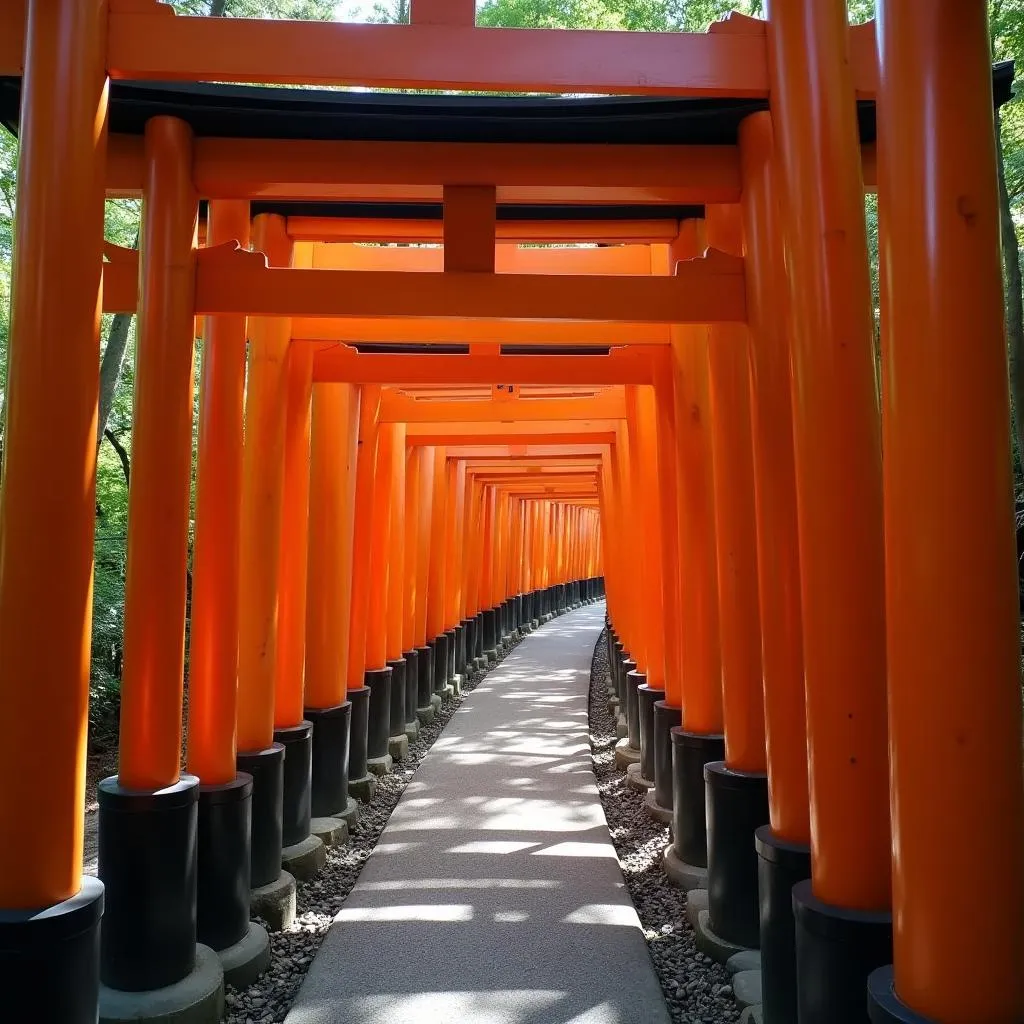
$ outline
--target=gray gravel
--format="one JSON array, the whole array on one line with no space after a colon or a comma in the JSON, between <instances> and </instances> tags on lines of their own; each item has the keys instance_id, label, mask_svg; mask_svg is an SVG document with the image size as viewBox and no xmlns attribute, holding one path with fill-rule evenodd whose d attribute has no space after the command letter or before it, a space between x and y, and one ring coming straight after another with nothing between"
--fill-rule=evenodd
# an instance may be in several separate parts
<instances>
[{"instance_id":1,"label":"gray gravel","mask_svg":"<svg viewBox=\"0 0 1024 1024\"><path fill-rule=\"evenodd\" d=\"M435 722L420 728L418 740L409 744L409 758L396 765L392 773L382 777L373 801L361 805L360 819L345 847L328 847L326 866L317 878L297 885L297 911L295 924L288 931L271 933L272 961L268 971L250 987L241 992L227 986L225 1021L229 1024L281 1024L330 925L354 886L362 868L379 838L392 812L423 758L463 700L462 695L446 699ZM463 694L471 692L488 673L473 672L463 686Z\"/></svg>"},{"instance_id":2,"label":"gray gravel","mask_svg":"<svg viewBox=\"0 0 1024 1024\"><path fill-rule=\"evenodd\" d=\"M685 916L686 894L669 883L660 865L661 854L669 842L669 828L653 821L644 810L643 795L625 786L625 772L615 769L614 752L616 740L615 717L608 711L607 688L608 657L604 633L596 644L590 691L590 726L594 769L608 825L630 895L642 923L649 950L674 1024L729 1024L739 1021L741 1012L734 1001L728 971L696 949L693 930Z\"/></svg>"}]
</instances>

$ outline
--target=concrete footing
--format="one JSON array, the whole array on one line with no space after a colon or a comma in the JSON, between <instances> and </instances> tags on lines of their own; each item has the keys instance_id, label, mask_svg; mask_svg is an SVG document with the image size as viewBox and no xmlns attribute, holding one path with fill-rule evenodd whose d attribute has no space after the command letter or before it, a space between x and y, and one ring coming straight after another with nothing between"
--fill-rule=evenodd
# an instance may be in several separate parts
<instances>
[{"instance_id":1,"label":"concrete footing","mask_svg":"<svg viewBox=\"0 0 1024 1024\"><path fill-rule=\"evenodd\" d=\"M388 755L395 761L402 761L408 758L409 738L404 732L402 735L389 737L388 744Z\"/></svg>"},{"instance_id":2,"label":"concrete footing","mask_svg":"<svg viewBox=\"0 0 1024 1024\"><path fill-rule=\"evenodd\" d=\"M731 957L726 963L726 969L732 975L748 971L761 971L761 950L748 949L740 952Z\"/></svg>"},{"instance_id":3,"label":"concrete footing","mask_svg":"<svg viewBox=\"0 0 1024 1024\"><path fill-rule=\"evenodd\" d=\"M310 835L299 842L282 850L282 868L297 879L306 881L315 877L323 867L326 862L326 846L316 835Z\"/></svg>"},{"instance_id":4,"label":"concrete footing","mask_svg":"<svg viewBox=\"0 0 1024 1024\"><path fill-rule=\"evenodd\" d=\"M256 980L268 967L271 959L271 947L268 933L263 926L255 922L250 922L246 935L238 942L217 952L223 970L225 983L239 990L246 988Z\"/></svg>"},{"instance_id":5,"label":"concrete footing","mask_svg":"<svg viewBox=\"0 0 1024 1024\"><path fill-rule=\"evenodd\" d=\"M443 703L443 698L441 693L435 693L431 695L431 705L435 710L435 714L441 707Z\"/></svg>"},{"instance_id":6,"label":"concrete footing","mask_svg":"<svg viewBox=\"0 0 1024 1024\"><path fill-rule=\"evenodd\" d=\"M741 952L745 948L729 942L715 933L711 925L709 911L704 910L699 913L695 930L695 942L698 949L713 960L724 964L735 954Z\"/></svg>"},{"instance_id":7,"label":"concrete footing","mask_svg":"<svg viewBox=\"0 0 1024 1024\"><path fill-rule=\"evenodd\" d=\"M421 708L417 708L416 713L418 721L421 726L429 725L435 720L436 714L436 709L433 703L429 705Z\"/></svg>"},{"instance_id":8,"label":"concrete footing","mask_svg":"<svg viewBox=\"0 0 1024 1024\"><path fill-rule=\"evenodd\" d=\"M674 845L669 845L663 853L663 868L671 883L688 892L692 890L706 890L708 885L708 872L706 867L688 864L680 859L676 853Z\"/></svg>"},{"instance_id":9,"label":"concrete footing","mask_svg":"<svg viewBox=\"0 0 1024 1024\"><path fill-rule=\"evenodd\" d=\"M360 814L359 802L350 795L347 799L347 803L344 809L333 814L332 817L338 818L345 822L350 832L358 822Z\"/></svg>"},{"instance_id":10,"label":"concrete footing","mask_svg":"<svg viewBox=\"0 0 1024 1024\"><path fill-rule=\"evenodd\" d=\"M742 1013L740 1019L740 1024L764 1024L763 1007L760 1005L747 1007Z\"/></svg>"},{"instance_id":11,"label":"concrete footing","mask_svg":"<svg viewBox=\"0 0 1024 1024\"><path fill-rule=\"evenodd\" d=\"M288 871L282 871L278 879L251 891L250 906L251 915L264 920L271 931L282 931L294 922L296 913L296 880Z\"/></svg>"},{"instance_id":12,"label":"concrete footing","mask_svg":"<svg viewBox=\"0 0 1024 1024\"><path fill-rule=\"evenodd\" d=\"M703 911L707 911L709 902L708 890L698 889L687 892L686 916L688 921L695 930L698 924L699 914Z\"/></svg>"},{"instance_id":13,"label":"concrete footing","mask_svg":"<svg viewBox=\"0 0 1024 1024\"><path fill-rule=\"evenodd\" d=\"M310 826L311 834L319 839L327 846L345 845L348 838L348 824L342 819L336 816L311 818Z\"/></svg>"},{"instance_id":14,"label":"concrete footing","mask_svg":"<svg viewBox=\"0 0 1024 1024\"><path fill-rule=\"evenodd\" d=\"M663 824L671 824L673 815L672 808L663 806L657 802L655 789L648 790L648 792L644 802L646 811L650 817Z\"/></svg>"},{"instance_id":15,"label":"concrete footing","mask_svg":"<svg viewBox=\"0 0 1024 1024\"><path fill-rule=\"evenodd\" d=\"M99 1024L120 1024L124 1022L157 1021L161 1024L215 1024L220 1021L224 1010L224 974L218 954L200 943L196 948L195 968L185 978L171 985L150 991L128 992L109 988L101 984L99 998Z\"/></svg>"},{"instance_id":16,"label":"concrete footing","mask_svg":"<svg viewBox=\"0 0 1024 1024\"><path fill-rule=\"evenodd\" d=\"M392 770L393 764L393 759L390 754L386 754L379 757L367 759L367 768L369 773L378 776L383 776L387 774Z\"/></svg>"},{"instance_id":17,"label":"concrete footing","mask_svg":"<svg viewBox=\"0 0 1024 1024\"><path fill-rule=\"evenodd\" d=\"M738 1004L743 1008L762 1004L762 982L760 970L746 970L736 973L733 977L733 994Z\"/></svg>"},{"instance_id":18,"label":"concrete footing","mask_svg":"<svg viewBox=\"0 0 1024 1024\"><path fill-rule=\"evenodd\" d=\"M372 774L368 774L360 779L350 779L348 788L350 796L365 803L370 802L374 797L378 784L378 780L376 776Z\"/></svg>"},{"instance_id":19,"label":"concrete footing","mask_svg":"<svg viewBox=\"0 0 1024 1024\"><path fill-rule=\"evenodd\" d=\"M455 696L459 696L462 694L463 686L463 677L457 674L453 678L450 684L452 691Z\"/></svg>"},{"instance_id":20,"label":"concrete footing","mask_svg":"<svg viewBox=\"0 0 1024 1024\"><path fill-rule=\"evenodd\" d=\"M405 733L407 739L409 743L415 742L419 736L420 723L417 717L417 720L406 724Z\"/></svg>"},{"instance_id":21,"label":"concrete footing","mask_svg":"<svg viewBox=\"0 0 1024 1024\"><path fill-rule=\"evenodd\" d=\"M616 736L620 739L628 737L628 724L624 714L620 713L617 718L616 723Z\"/></svg>"},{"instance_id":22,"label":"concrete footing","mask_svg":"<svg viewBox=\"0 0 1024 1024\"><path fill-rule=\"evenodd\" d=\"M616 742L615 751L615 762L616 768L621 770L626 769L631 765L639 763L641 754L639 749L629 745L629 741L628 736Z\"/></svg>"},{"instance_id":23,"label":"concrete footing","mask_svg":"<svg viewBox=\"0 0 1024 1024\"><path fill-rule=\"evenodd\" d=\"M646 778L642 775L642 763L637 763L628 765L626 772L626 785L639 792L647 792L654 789L655 784L654 780Z\"/></svg>"}]
</instances>

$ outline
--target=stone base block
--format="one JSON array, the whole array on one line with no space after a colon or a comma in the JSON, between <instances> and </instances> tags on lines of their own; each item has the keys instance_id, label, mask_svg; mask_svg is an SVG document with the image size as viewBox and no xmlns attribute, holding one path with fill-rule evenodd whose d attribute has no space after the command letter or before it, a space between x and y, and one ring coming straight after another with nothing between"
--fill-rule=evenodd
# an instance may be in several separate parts
<instances>
[{"instance_id":1,"label":"stone base block","mask_svg":"<svg viewBox=\"0 0 1024 1024\"><path fill-rule=\"evenodd\" d=\"M451 683L447 683L441 694L443 702L452 698L456 692L454 685Z\"/></svg>"},{"instance_id":2,"label":"stone base block","mask_svg":"<svg viewBox=\"0 0 1024 1024\"><path fill-rule=\"evenodd\" d=\"M738 1004L743 1008L762 1004L762 983L760 970L744 970L736 973L733 977L733 993Z\"/></svg>"},{"instance_id":3,"label":"stone base block","mask_svg":"<svg viewBox=\"0 0 1024 1024\"><path fill-rule=\"evenodd\" d=\"M761 970L761 954L760 950L749 949L736 954L727 961L726 968L731 975L735 975L741 972Z\"/></svg>"},{"instance_id":4,"label":"stone base block","mask_svg":"<svg viewBox=\"0 0 1024 1024\"><path fill-rule=\"evenodd\" d=\"M463 690L464 680L462 675L458 674L454 676L450 685L454 696L460 696Z\"/></svg>"},{"instance_id":5,"label":"stone base block","mask_svg":"<svg viewBox=\"0 0 1024 1024\"><path fill-rule=\"evenodd\" d=\"M487 652L486 653L486 658L487 666L492 666L496 664L498 660L498 654L497 650L492 650Z\"/></svg>"},{"instance_id":6,"label":"stone base block","mask_svg":"<svg viewBox=\"0 0 1024 1024\"><path fill-rule=\"evenodd\" d=\"M708 911L709 895L707 890L699 889L694 889L687 892L686 915L687 919L691 926L696 929L700 913Z\"/></svg>"},{"instance_id":7,"label":"stone base block","mask_svg":"<svg viewBox=\"0 0 1024 1024\"><path fill-rule=\"evenodd\" d=\"M408 758L409 740L408 736L403 733L402 735L389 737L388 746L388 755L395 761L402 761Z\"/></svg>"},{"instance_id":8,"label":"stone base block","mask_svg":"<svg viewBox=\"0 0 1024 1024\"><path fill-rule=\"evenodd\" d=\"M740 1020L740 1024L764 1024L763 1006L759 1005L746 1008L741 1015Z\"/></svg>"},{"instance_id":9,"label":"stone base block","mask_svg":"<svg viewBox=\"0 0 1024 1024\"><path fill-rule=\"evenodd\" d=\"M436 713L441 707L443 703L443 696L439 693L434 693L431 697L431 703Z\"/></svg>"},{"instance_id":10,"label":"stone base block","mask_svg":"<svg viewBox=\"0 0 1024 1024\"><path fill-rule=\"evenodd\" d=\"M648 792L644 802L645 809L650 817L659 822L666 825L671 824L672 818L672 808L663 806L657 802L655 790L652 788Z\"/></svg>"},{"instance_id":11,"label":"stone base block","mask_svg":"<svg viewBox=\"0 0 1024 1024\"><path fill-rule=\"evenodd\" d=\"M375 775L368 774L362 778L349 781L349 796L366 803L370 802L374 797L378 784L378 780Z\"/></svg>"},{"instance_id":12,"label":"stone base block","mask_svg":"<svg viewBox=\"0 0 1024 1024\"><path fill-rule=\"evenodd\" d=\"M640 757L640 750L629 745L628 736L618 741L615 748L615 764L617 769L622 770L626 770L631 765L639 763Z\"/></svg>"},{"instance_id":13,"label":"stone base block","mask_svg":"<svg viewBox=\"0 0 1024 1024\"><path fill-rule=\"evenodd\" d=\"M418 718L417 720L406 724L405 734L409 744L418 740L420 724Z\"/></svg>"},{"instance_id":14,"label":"stone base block","mask_svg":"<svg viewBox=\"0 0 1024 1024\"><path fill-rule=\"evenodd\" d=\"M296 880L288 871L282 871L279 877L274 881L251 891L250 910L252 916L264 920L271 931L282 931L294 923L296 912Z\"/></svg>"},{"instance_id":15,"label":"stone base block","mask_svg":"<svg viewBox=\"0 0 1024 1024\"><path fill-rule=\"evenodd\" d=\"M268 968L271 958L271 947L268 933L263 926L255 922L250 922L248 932L240 941L218 952L226 983L238 990L246 989Z\"/></svg>"},{"instance_id":16,"label":"stone base block","mask_svg":"<svg viewBox=\"0 0 1024 1024\"><path fill-rule=\"evenodd\" d=\"M654 789L655 784L653 780L645 778L642 774L642 765L638 763L628 765L626 772L626 785L631 788L639 792L645 793Z\"/></svg>"},{"instance_id":17,"label":"stone base block","mask_svg":"<svg viewBox=\"0 0 1024 1024\"><path fill-rule=\"evenodd\" d=\"M380 757L367 759L367 768L369 773L378 776L383 776L391 772L393 765L393 760L390 754L386 754Z\"/></svg>"},{"instance_id":18,"label":"stone base block","mask_svg":"<svg viewBox=\"0 0 1024 1024\"><path fill-rule=\"evenodd\" d=\"M332 817L338 818L345 822L350 833L358 822L360 814L359 803L349 795L346 807L342 810L332 815Z\"/></svg>"},{"instance_id":19,"label":"stone base block","mask_svg":"<svg viewBox=\"0 0 1024 1024\"><path fill-rule=\"evenodd\" d=\"M311 834L319 839L327 846L344 845L348 839L348 824L342 819L337 816L312 818L310 826Z\"/></svg>"},{"instance_id":20,"label":"stone base block","mask_svg":"<svg viewBox=\"0 0 1024 1024\"><path fill-rule=\"evenodd\" d=\"M663 855L663 869L672 883L688 892L692 890L706 890L708 886L708 872L706 867L688 864L680 859L677 854L674 845L669 845ZM745 947L736 947L740 949Z\"/></svg>"},{"instance_id":21,"label":"stone base block","mask_svg":"<svg viewBox=\"0 0 1024 1024\"><path fill-rule=\"evenodd\" d=\"M435 706L431 703L430 705L417 709L416 713L418 721L421 726L429 725L435 720L436 712Z\"/></svg>"},{"instance_id":22,"label":"stone base block","mask_svg":"<svg viewBox=\"0 0 1024 1024\"><path fill-rule=\"evenodd\" d=\"M157 1021L161 1024L218 1024L224 1012L224 973L218 955L208 947L197 943L195 966L192 972L180 981L159 989L137 992L127 992L100 985L99 1004L99 1024L120 1024L124 1022Z\"/></svg>"},{"instance_id":23,"label":"stone base block","mask_svg":"<svg viewBox=\"0 0 1024 1024\"><path fill-rule=\"evenodd\" d=\"M624 714L620 713L617 717L616 722L616 734L617 738L621 739L628 736L628 725L627 720Z\"/></svg>"},{"instance_id":24,"label":"stone base block","mask_svg":"<svg viewBox=\"0 0 1024 1024\"><path fill-rule=\"evenodd\" d=\"M712 959L724 964L734 955L745 948L731 943L717 935L711 927L709 911L700 911L695 931L695 939L697 948Z\"/></svg>"},{"instance_id":25,"label":"stone base block","mask_svg":"<svg viewBox=\"0 0 1024 1024\"><path fill-rule=\"evenodd\" d=\"M282 850L282 863L283 869L291 874L298 880L307 881L315 877L326 863L326 846L316 835L310 835L305 839Z\"/></svg>"}]
</instances>

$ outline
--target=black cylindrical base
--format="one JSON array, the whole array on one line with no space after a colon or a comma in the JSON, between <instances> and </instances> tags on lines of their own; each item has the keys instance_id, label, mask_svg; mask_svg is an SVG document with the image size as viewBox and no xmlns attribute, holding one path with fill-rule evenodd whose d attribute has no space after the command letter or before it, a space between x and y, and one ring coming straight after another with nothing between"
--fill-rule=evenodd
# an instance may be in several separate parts
<instances>
[{"instance_id":1,"label":"black cylindrical base","mask_svg":"<svg viewBox=\"0 0 1024 1024\"><path fill-rule=\"evenodd\" d=\"M707 827L704 770L705 764L724 758L724 737L720 735L708 735L686 732L680 727L671 730L673 790L673 845L678 858L689 865L704 867L708 865ZM753 850L753 829L748 840Z\"/></svg>"},{"instance_id":2,"label":"black cylindrical base","mask_svg":"<svg viewBox=\"0 0 1024 1024\"><path fill-rule=\"evenodd\" d=\"M625 712L627 727L628 745L634 749L640 749L640 737L639 708L637 692L639 687L646 684L647 679L646 674L635 669L629 672L626 681L626 701Z\"/></svg>"},{"instance_id":3,"label":"black cylindrical base","mask_svg":"<svg viewBox=\"0 0 1024 1024\"><path fill-rule=\"evenodd\" d=\"M484 654L484 614L481 610L475 617L473 658L481 658Z\"/></svg>"},{"instance_id":4,"label":"black cylindrical base","mask_svg":"<svg viewBox=\"0 0 1024 1024\"><path fill-rule=\"evenodd\" d=\"M680 725L682 713L680 708L670 706L667 701L661 700L654 703L653 735L654 739L654 790L656 802L663 808L673 808L673 747L671 735L673 729Z\"/></svg>"},{"instance_id":5,"label":"black cylindrical base","mask_svg":"<svg viewBox=\"0 0 1024 1024\"><path fill-rule=\"evenodd\" d=\"M616 696L622 701L624 690L624 675L622 669L622 663L627 657L623 643L620 639L616 638L610 664L610 672Z\"/></svg>"},{"instance_id":6,"label":"black cylindrical base","mask_svg":"<svg viewBox=\"0 0 1024 1024\"><path fill-rule=\"evenodd\" d=\"M100 959L100 926L104 905L104 886L98 879L84 875L79 893L53 906L23 910L0 910L0 990L12 1020L36 1021L48 1024L95 1024L98 1014Z\"/></svg>"},{"instance_id":7,"label":"black cylindrical base","mask_svg":"<svg viewBox=\"0 0 1024 1024\"><path fill-rule=\"evenodd\" d=\"M465 632L461 622L454 627L453 677L465 678Z\"/></svg>"},{"instance_id":8,"label":"black cylindrical base","mask_svg":"<svg viewBox=\"0 0 1024 1024\"><path fill-rule=\"evenodd\" d=\"M930 1018L927 1018L908 1007L899 997L895 990L895 983L892 965L887 965L873 970L868 979L868 1017L872 1024L938 1024Z\"/></svg>"},{"instance_id":9,"label":"black cylindrical base","mask_svg":"<svg viewBox=\"0 0 1024 1024\"><path fill-rule=\"evenodd\" d=\"M447 654L447 669L445 681L446 685L453 683L456 672L455 667L457 639L455 628L444 631L448 641Z\"/></svg>"},{"instance_id":10,"label":"black cylindrical base","mask_svg":"<svg viewBox=\"0 0 1024 1024\"><path fill-rule=\"evenodd\" d=\"M283 826L284 746L275 742L269 747L259 751L239 752L236 758L237 769L253 778L252 801L252 819L250 853L250 884L254 889L275 881L280 876Z\"/></svg>"},{"instance_id":11,"label":"black cylindrical base","mask_svg":"<svg viewBox=\"0 0 1024 1024\"><path fill-rule=\"evenodd\" d=\"M434 651L432 645L416 648L419 655L416 708L423 709L431 706L431 697L433 690Z\"/></svg>"},{"instance_id":12,"label":"black cylindrical base","mask_svg":"<svg viewBox=\"0 0 1024 1024\"><path fill-rule=\"evenodd\" d=\"M793 906L796 923L796 949L798 1016L800 1024L865 1024L867 1017L867 980L872 971L892 961L892 926L890 913L863 911L826 905L813 896L810 879L796 884L793 890Z\"/></svg>"},{"instance_id":13,"label":"black cylindrical base","mask_svg":"<svg viewBox=\"0 0 1024 1024\"><path fill-rule=\"evenodd\" d=\"M637 671L638 666L636 661L628 654L624 653L620 662L619 690L618 694L620 699L620 713L624 715L626 714L628 703L628 679L631 672Z\"/></svg>"},{"instance_id":14,"label":"black cylindrical base","mask_svg":"<svg viewBox=\"0 0 1024 1024\"><path fill-rule=\"evenodd\" d=\"M360 780L367 776L368 738L370 691L366 686L348 690L347 697L352 707L349 746L349 780Z\"/></svg>"},{"instance_id":15,"label":"black cylindrical base","mask_svg":"<svg viewBox=\"0 0 1024 1024\"><path fill-rule=\"evenodd\" d=\"M497 621L496 609L487 609L482 612L483 629L482 634L483 650L482 654L485 655L496 653L497 645Z\"/></svg>"},{"instance_id":16,"label":"black cylindrical base","mask_svg":"<svg viewBox=\"0 0 1024 1024\"><path fill-rule=\"evenodd\" d=\"M145 991L164 987L185 978L195 967L197 811L200 783L195 776L183 775L175 785L154 792L122 789L116 776L101 780L98 789L99 809L98 874L105 887L105 908L100 947L100 976L104 985L124 991Z\"/></svg>"},{"instance_id":17,"label":"black cylindrical base","mask_svg":"<svg viewBox=\"0 0 1024 1024\"><path fill-rule=\"evenodd\" d=\"M746 773L729 770L723 761L704 764L709 918L713 931L726 941L750 948L758 948L760 939L757 855L754 842L755 830L769 821L767 778L765 773Z\"/></svg>"},{"instance_id":18,"label":"black cylindrical base","mask_svg":"<svg viewBox=\"0 0 1024 1024\"><path fill-rule=\"evenodd\" d=\"M252 811L252 777L240 772L232 782L215 786L201 786L198 803L197 850L197 941L218 951L238 943L246 934L249 927L250 893L250 842Z\"/></svg>"},{"instance_id":19,"label":"black cylindrical base","mask_svg":"<svg viewBox=\"0 0 1024 1024\"><path fill-rule=\"evenodd\" d=\"M639 713L641 764L640 773L644 779L655 781L654 703L665 700L665 691L653 688L648 684L637 687L637 698Z\"/></svg>"},{"instance_id":20,"label":"black cylindrical base","mask_svg":"<svg viewBox=\"0 0 1024 1024\"><path fill-rule=\"evenodd\" d=\"M433 693L439 694L443 691L447 683L447 655L448 639L446 634L442 633L435 637L433 641L434 655Z\"/></svg>"},{"instance_id":21,"label":"black cylindrical base","mask_svg":"<svg viewBox=\"0 0 1024 1024\"><path fill-rule=\"evenodd\" d=\"M460 671L466 680L472 669L473 650L475 642L474 632L475 628L475 619L464 619L461 623L462 635L461 650L461 664Z\"/></svg>"},{"instance_id":22,"label":"black cylindrical base","mask_svg":"<svg viewBox=\"0 0 1024 1024\"><path fill-rule=\"evenodd\" d=\"M405 716L407 729L417 721L416 711L418 704L419 680L419 666L420 656L418 650L414 649L402 653L406 664L405 673L406 688L405 693Z\"/></svg>"},{"instance_id":23,"label":"black cylindrical base","mask_svg":"<svg viewBox=\"0 0 1024 1024\"><path fill-rule=\"evenodd\" d=\"M349 798L348 794L352 705L348 700L332 707L320 709L305 709L305 718L313 724L312 744L311 815L315 817L327 817L345 810Z\"/></svg>"},{"instance_id":24,"label":"black cylindrical base","mask_svg":"<svg viewBox=\"0 0 1024 1024\"><path fill-rule=\"evenodd\" d=\"M295 726L275 729L274 740L285 747L282 817L283 826L282 837L282 847L290 847L308 838L310 834L312 758L312 724L305 720Z\"/></svg>"},{"instance_id":25,"label":"black cylindrical base","mask_svg":"<svg viewBox=\"0 0 1024 1024\"><path fill-rule=\"evenodd\" d=\"M758 859L758 875L763 1014L765 1024L790 1024L797 1019L796 943L792 891L797 883L810 877L811 863L809 846L785 841L775 836L768 825L763 825L755 831L755 849Z\"/></svg>"},{"instance_id":26,"label":"black cylindrical base","mask_svg":"<svg viewBox=\"0 0 1024 1024\"><path fill-rule=\"evenodd\" d=\"M404 659L388 660L387 664L392 672L390 688L390 737L405 736L406 714L405 706L406 684L406 671L407 665Z\"/></svg>"},{"instance_id":27,"label":"black cylindrical base","mask_svg":"<svg viewBox=\"0 0 1024 1024\"><path fill-rule=\"evenodd\" d=\"M390 734L391 710L391 688L392 672L390 668L386 667L381 669L367 670L364 675L364 683L370 692L367 741L367 754L369 759L382 758L388 754L388 741Z\"/></svg>"}]
</instances>

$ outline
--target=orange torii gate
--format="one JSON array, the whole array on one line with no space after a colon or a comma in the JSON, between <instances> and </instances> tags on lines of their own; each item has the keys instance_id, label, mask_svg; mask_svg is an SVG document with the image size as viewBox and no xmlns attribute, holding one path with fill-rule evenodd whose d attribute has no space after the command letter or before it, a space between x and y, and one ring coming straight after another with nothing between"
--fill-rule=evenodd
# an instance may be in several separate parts
<instances>
[{"instance_id":1,"label":"orange torii gate","mask_svg":"<svg viewBox=\"0 0 1024 1024\"><path fill-rule=\"evenodd\" d=\"M0 544L0 708L22 738L3 747L0 820L27 838L0 858L4 989L34 992L66 1020L95 1019L101 885L81 877L99 310L139 311L120 775L101 784L104 993L158 989L191 973L196 962L193 829L199 827L199 936L215 944L248 928L247 885L279 886L281 845L315 868L307 774L280 763L320 759L332 811L350 812L338 743L367 741L372 700L384 741L397 740L392 661L432 636L448 677L451 621L472 607L455 526L468 494L485 508L477 602L510 599L510 545L530 542L534 590L572 584L571 538L588 537L587 572L607 571L610 612L637 712L652 699L653 812L674 805L673 869L683 882L706 861L713 895L702 928L763 946L766 1020L861 1021L869 998L873 1020L1018 1021L1024 1010L1017 974L1024 949L1020 697L991 107L985 4L878 1L879 24L849 29L841 0L771 0L765 21L736 17L700 34L478 30L469 0L413 0L410 26L354 26L178 17L156 0L11 0L0 13L0 74L21 80L20 159ZM146 80L684 96L747 101L729 144L473 143L222 137L193 127L183 106L121 133L107 119ZM387 385L498 382L630 387L622 396L573 398L618 413L577 420L386 422ZM468 444L513 447L600 445L598 527L588 488L541 499L523 479L507 489L447 451ZM189 775L179 773L195 315L206 318L196 535L198 643L190 650ZM882 232L885 373L878 417L862 189L877 181ZM547 256L498 255L501 239L649 245L650 271L623 274L638 255L568 257L572 272L542 268ZM443 241L444 255L398 258L423 267L336 268L331 242ZM314 210L260 213L251 200L442 204L441 217L326 217ZM139 257L102 246L103 195L144 196ZM400 537L425 575L410 605L383 568ZM159 835L160 858L145 928L126 861L151 857ZM593 203L586 217L500 219L502 207ZM211 838L252 803L254 830L222 858ZM701 206L675 218L632 215L609 227L594 208ZM877 103L881 147L860 146L853 99ZM947 884L964 863L982 864L999 900ZM981 950L946 921L970 916L994 941ZM213 200L204 249L195 236L200 198ZM761 881L759 921L750 830L756 815ZM713 834L702 833L705 772Z\"/></svg>"}]
</instances>

